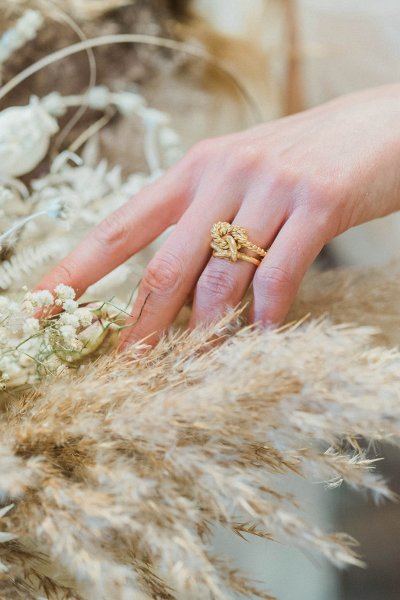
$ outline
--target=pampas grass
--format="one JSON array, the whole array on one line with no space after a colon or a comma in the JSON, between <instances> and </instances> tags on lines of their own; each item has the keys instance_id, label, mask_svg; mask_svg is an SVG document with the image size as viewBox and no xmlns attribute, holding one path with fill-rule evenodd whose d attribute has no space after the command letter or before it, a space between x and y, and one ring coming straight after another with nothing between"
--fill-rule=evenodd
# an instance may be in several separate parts
<instances>
[{"instance_id":1,"label":"pampas grass","mask_svg":"<svg viewBox=\"0 0 400 600\"><path fill-rule=\"evenodd\" d=\"M395 500L366 451L362 441L400 443L400 353L393 347L400 341L399 265L385 272L311 274L291 312L294 323L277 331L262 331L243 325L242 316L234 312L213 326L188 333L182 330L188 310L155 348L144 353L144 341L123 356L106 355L91 363L63 369L22 394L10 386L2 394L0 408L0 599L149 600L227 600L236 595L270 598L244 574L233 569L226 557L216 556L211 539L216 526L225 528L244 538L261 537L268 543L275 539L325 556L337 566L363 564L347 534L322 531L303 516L297 499L284 490L287 474L334 488L344 483L380 499ZM63 166L64 181L56 172L33 174L26 189L20 180L5 182L2 194L5 230L26 214L31 188L58 196L66 187L81 204L69 217L74 232L97 223L101 201L111 210L145 183L145 173L123 186L118 169L110 171L104 163ZM109 34L110 20L90 21L125 4L119 0L55 2L24 0L12 3L0 1L2 23L10 28L27 8L36 8L64 23L40 30L38 38L4 66L5 80L49 51L49 40L64 45L88 34ZM0 267L0 287L18 289L29 270L36 280L42 264L59 258L46 232L50 224L34 220L20 234L29 238L18 254L5 246ZM130 79L127 68L146 71L137 58L132 68L130 55L105 51L98 62L103 74L112 63L111 82ZM131 268L125 267L108 281L114 292L127 280ZM138 1L128 8L130 17L146 13L146 3ZM50 80L48 71L29 83L40 88ZM89 174L94 197L86 198L84 173ZM85 22L65 33L65 22L71 24L69 15ZM156 32L168 31L167 8ZM89 83L85 74L73 80L83 88ZM52 73L68 81L67 71L56 69ZM64 231L61 241L69 245L71 237ZM66 11L63 20L54 5ZM87 207L96 200L94 215ZM127 25L122 17L116 31ZM74 126L70 136L80 135ZM90 142L83 153L90 154ZM67 69L77 69L67 61Z\"/></svg>"},{"instance_id":2,"label":"pampas grass","mask_svg":"<svg viewBox=\"0 0 400 600\"><path fill-rule=\"evenodd\" d=\"M303 318L305 314L309 313L315 318L329 315L330 319L337 323L343 322L376 327L379 332L375 342L392 346L400 346L400 306L399 301L400 283L400 262L396 261L382 268L372 268L368 269L359 267L334 269L316 274L312 269L307 276L288 316L288 320L297 320Z\"/></svg>"},{"instance_id":3,"label":"pampas grass","mask_svg":"<svg viewBox=\"0 0 400 600\"><path fill-rule=\"evenodd\" d=\"M325 533L303 519L296 500L285 493L280 483L287 473L334 487L344 482L357 489L370 491L376 498L394 498L367 455L360 451L359 438L398 444L400 429L400 352L376 345L374 328L333 325L329 320L311 320L276 331L261 331L248 327L240 328L236 315L230 315L215 326L189 333L170 331L157 347L143 355L138 345L125 357L105 357L80 371L45 381L39 390L23 398L6 401L0 429L0 495L3 505L15 504L1 519L1 529L17 537L0 545L0 559L7 568L0 580L5 591L24 565L23 588L50 598L62 592L65 597L91 599L110 598L174 598L179 599L232 598L233 593L256 594L255 586L212 551L211 534L217 524L246 538L256 535L317 551L338 565L362 563L354 551L352 540L344 534ZM259 590L259 597L269 597Z\"/></svg>"}]
</instances>

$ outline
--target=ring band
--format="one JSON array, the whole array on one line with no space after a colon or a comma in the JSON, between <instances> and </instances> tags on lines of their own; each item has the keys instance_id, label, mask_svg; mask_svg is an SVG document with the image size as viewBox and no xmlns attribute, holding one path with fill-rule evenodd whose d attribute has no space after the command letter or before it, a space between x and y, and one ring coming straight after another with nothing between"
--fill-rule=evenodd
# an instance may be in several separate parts
<instances>
[{"instance_id":1,"label":"ring band","mask_svg":"<svg viewBox=\"0 0 400 600\"><path fill-rule=\"evenodd\" d=\"M247 230L242 227L225 222L216 222L211 229L211 235L212 241L210 245L213 250L213 256L226 259L235 262L240 259L258 266L262 262L258 259L239 250L246 248L263 258L267 255L267 251L261 248L248 240Z\"/></svg>"}]
</instances>

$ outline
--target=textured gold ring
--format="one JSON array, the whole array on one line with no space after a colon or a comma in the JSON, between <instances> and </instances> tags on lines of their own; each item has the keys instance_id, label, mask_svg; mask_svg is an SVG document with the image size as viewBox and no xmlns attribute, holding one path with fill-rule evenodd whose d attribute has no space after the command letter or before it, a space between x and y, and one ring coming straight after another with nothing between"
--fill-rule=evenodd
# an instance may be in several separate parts
<instances>
[{"instance_id":1,"label":"textured gold ring","mask_svg":"<svg viewBox=\"0 0 400 600\"><path fill-rule=\"evenodd\" d=\"M235 262L238 260L243 260L259 267L261 261L253 256L240 251L241 249L245 248L264 258L268 252L248 240L247 230L242 227L225 222L218 222L213 225L211 229L211 235L212 241L210 245L213 250L213 256L226 259Z\"/></svg>"}]
</instances>

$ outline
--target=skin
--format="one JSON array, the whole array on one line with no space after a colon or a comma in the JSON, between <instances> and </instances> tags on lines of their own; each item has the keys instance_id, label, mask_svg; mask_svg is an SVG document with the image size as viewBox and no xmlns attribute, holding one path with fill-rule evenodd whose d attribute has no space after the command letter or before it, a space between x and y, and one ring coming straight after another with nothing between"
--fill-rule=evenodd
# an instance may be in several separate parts
<instances>
[{"instance_id":1,"label":"skin","mask_svg":"<svg viewBox=\"0 0 400 600\"><path fill-rule=\"evenodd\" d=\"M148 244L173 223L176 227L148 265L132 310L132 326L126 329L120 345L121 350L134 341L145 338L148 343L155 344L161 332L171 324L182 306L194 291L194 301L190 328L223 315L227 306L237 306L251 283L255 294L249 318L264 326L275 326L281 323L287 313L305 273L326 243L349 228L400 209L400 85L377 88L345 96L310 110L227 136L205 140L194 146L184 158L155 183L143 190L89 233L75 249L41 280L37 288L53 290L59 282L72 286L79 296L91 285ZM240 261L235 263L210 256L210 227L217 221L233 222L247 228L249 240L270 251L259 267Z\"/></svg>"}]
</instances>

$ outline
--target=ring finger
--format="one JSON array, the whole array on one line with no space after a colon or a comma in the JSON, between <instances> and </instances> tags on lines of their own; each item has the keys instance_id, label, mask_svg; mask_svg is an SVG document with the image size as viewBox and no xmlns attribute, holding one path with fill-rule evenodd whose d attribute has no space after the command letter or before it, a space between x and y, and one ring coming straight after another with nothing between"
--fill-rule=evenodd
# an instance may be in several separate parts
<instances>
[{"instance_id":1,"label":"ring finger","mask_svg":"<svg viewBox=\"0 0 400 600\"><path fill-rule=\"evenodd\" d=\"M202 323L213 321L223 315L227 308L236 306L242 299L251 283L257 267L251 263L241 260L234 261L212 256L199 279L195 292L193 309L190 326L194 327ZM282 209L282 203L271 202L266 203L264 194L257 197L250 193L243 202L232 224L242 227L247 231L249 241L265 249L271 245L286 217ZM256 256L253 252L245 250L243 251L250 256Z\"/></svg>"}]
</instances>

